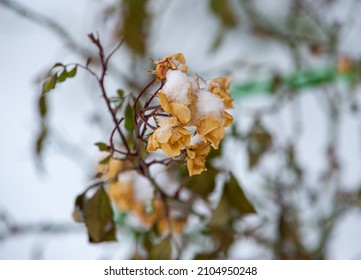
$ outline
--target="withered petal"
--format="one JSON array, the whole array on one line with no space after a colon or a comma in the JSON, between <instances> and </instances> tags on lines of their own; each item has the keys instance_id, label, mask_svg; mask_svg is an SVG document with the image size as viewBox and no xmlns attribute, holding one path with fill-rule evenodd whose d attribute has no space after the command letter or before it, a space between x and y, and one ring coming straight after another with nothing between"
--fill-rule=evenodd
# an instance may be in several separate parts
<instances>
[{"instance_id":1,"label":"withered petal","mask_svg":"<svg viewBox=\"0 0 361 280\"><path fill-rule=\"evenodd\" d=\"M189 108L185 105L180 103L175 102L170 104L170 110L171 114L175 116L181 124L185 125L186 124L190 121L191 117L191 112Z\"/></svg>"}]
</instances>

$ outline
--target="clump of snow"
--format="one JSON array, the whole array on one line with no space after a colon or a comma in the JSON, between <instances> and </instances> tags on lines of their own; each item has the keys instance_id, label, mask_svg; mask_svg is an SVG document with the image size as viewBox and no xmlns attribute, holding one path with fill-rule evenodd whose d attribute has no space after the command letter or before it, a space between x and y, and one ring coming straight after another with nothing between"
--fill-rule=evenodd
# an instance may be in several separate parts
<instances>
[{"instance_id":1,"label":"clump of snow","mask_svg":"<svg viewBox=\"0 0 361 280\"><path fill-rule=\"evenodd\" d=\"M190 103L188 92L192 90L195 85L195 81L189 77L184 73L178 70L168 70L166 78L166 82L163 87L162 91L166 96L169 101L181 103L187 105Z\"/></svg>"},{"instance_id":2,"label":"clump of snow","mask_svg":"<svg viewBox=\"0 0 361 280\"><path fill-rule=\"evenodd\" d=\"M126 183L127 182L131 182L135 179L137 175L136 171L132 170L134 171L129 171L121 172L118 176L118 182Z\"/></svg>"},{"instance_id":3,"label":"clump of snow","mask_svg":"<svg viewBox=\"0 0 361 280\"><path fill-rule=\"evenodd\" d=\"M189 146L194 146L204 141L202 139L197 133L196 135L194 135L191 137Z\"/></svg>"},{"instance_id":4,"label":"clump of snow","mask_svg":"<svg viewBox=\"0 0 361 280\"><path fill-rule=\"evenodd\" d=\"M195 119L202 119L207 117L211 115L217 119L219 119L222 115L222 113L225 109L223 101L218 97L212 93L206 90L200 90L198 94L198 98L196 106L197 107Z\"/></svg>"},{"instance_id":5,"label":"clump of snow","mask_svg":"<svg viewBox=\"0 0 361 280\"><path fill-rule=\"evenodd\" d=\"M194 92L198 92L200 88L199 87L198 78L196 78L188 77L189 81L191 84L192 88Z\"/></svg>"},{"instance_id":6,"label":"clump of snow","mask_svg":"<svg viewBox=\"0 0 361 280\"><path fill-rule=\"evenodd\" d=\"M144 177L143 175L137 174L137 175L134 181L133 180L134 186L134 195L135 201L142 202L153 199L154 197L154 189L151 183L148 178Z\"/></svg>"},{"instance_id":7,"label":"clump of snow","mask_svg":"<svg viewBox=\"0 0 361 280\"><path fill-rule=\"evenodd\" d=\"M134 194L134 198L136 202L144 202L144 201L152 199L154 196L154 190L149 180L145 177L134 170L130 170L130 171L121 172L118 176L118 181L121 182L128 183L128 182L132 183L133 187Z\"/></svg>"}]
</instances>

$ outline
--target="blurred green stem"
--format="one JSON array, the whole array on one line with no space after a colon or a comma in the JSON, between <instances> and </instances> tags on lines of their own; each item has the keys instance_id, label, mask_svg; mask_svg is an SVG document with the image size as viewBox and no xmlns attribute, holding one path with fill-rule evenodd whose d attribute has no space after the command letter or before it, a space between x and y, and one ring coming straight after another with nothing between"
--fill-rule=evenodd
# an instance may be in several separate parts
<instances>
[{"instance_id":1,"label":"blurred green stem","mask_svg":"<svg viewBox=\"0 0 361 280\"><path fill-rule=\"evenodd\" d=\"M306 88L313 87L336 82L343 82L346 84L350 84L356 81L359 76L359 71L351 70L346 73L341 73L335 68L327 68L323 69L300 71L287 76L281 76L275 75L274 77L267 80L259 81L253 81L248 83L231 86L230 91L235 100L249 96L253 96L257 94L270 95L275 93L279 90L284 90L293 92L297 92L297 90L301 90Z\"/></svg>"}]
</instances>

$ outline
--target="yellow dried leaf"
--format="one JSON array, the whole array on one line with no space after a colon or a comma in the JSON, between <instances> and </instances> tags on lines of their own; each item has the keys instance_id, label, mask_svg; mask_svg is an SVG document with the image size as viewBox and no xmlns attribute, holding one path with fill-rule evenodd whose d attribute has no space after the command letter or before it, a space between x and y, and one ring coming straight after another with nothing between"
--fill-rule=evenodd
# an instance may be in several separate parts
<instances>
[{"instance_id":1,"label":"yellow dried leaf","mask_svg":"<svg viewBox=\"0 0 361 280\"><path fill-rule=\"evenodd\" d=\"M166 143L162 143L161 145L160 143L160 146L165 155L171 157L175 157L180 155L180 149L175 149L177 148L173 146L173 148L170 144Z\"/></svg>"},{"instance_id":2,"label":"yellow dried leaf","mask_svg":"<svg viewBox=\"0 0 361 280\"><path fill-rule=\"evenodd\" d=\"M166 234L170 232L175 233L179 233L183 232L185 224L186 224L186 219L182 218L176 218L170 219L170 220L165 217L164 217L157 222L157 226L158 232L162 234Z\"/></svg>"},{"instance_id":3,"label":"yellow dried leaf","mask_svg":"<svg viewBox=\"0 0 361 280\"><path fill-rule=\"evenodd\" d=\"M198 133L203 136L207 134L218 127L219 125L218 121L212 116L208 116L208 117L200 121L198 125L197 130Z\"/></svg>"},{"instance_id":4,"label":"yellow dried leaf","mask_svg":"<svg viewBox=\"0 0 361 280\"><path fill-rule=\"evenodd\" d=\"M168 126L173 127L175 127L177 124L177 119L174 117L170 117L166 118L161 121L160 120L159 126L162 127Z\"/></svg>"},{"instance_id":5,"label":"yellow dried leaf","mask_svg":"<svg viewBox=\"0 0 361 280\"><path fill-rule=\"evenodd\" d=\"M201 173L206 170L205 164L206 162L206 156L209 154L210 150L210 144L206 143L201 142L203 143L198 143L197 145L189 147L187 147L187 166L189 173L190 176L196 175Z\"/></svg>"},{"instance_id":6,"label":"yellow dried leaf","mask_svg":"<svg viewBox=\"0 0 361 280\"><path fill-rule=\"evenodd\" d=\"M171 114L177 118L180 123L184 125L188 123L190 121L191 117L191 113L190 109L186 106L180 103L175 102L170 104L170 108Z\"/></svg>"},{"instance_id":7,"label":"yellow dried leaf","mask_svg":"<svg viewBox=\"0 0 361 280\"><path fill-rule=\"evenodd\" d=\"M225 132L224 127L218 127L206 135L205 136L205 137L211 144L213 148L218 149L220 141L224 138Z\"/></svg>"},{"instance_id":8,"label":"yellow dried leaf","mask_svg":"<svg viewBox=\"0 0 361 280\"><path fill-rule=\"evenodd\" d=\"M159 123L159 127L155 131L150 137L148 141L148 145L147 150L148 152L152 152L160 148L161 148L165 155L172 157L179 156L182 148L190 143L190 139L192 132L178 125L177 117L170 117L163 120Z\"/></svg>"},{"instance_id":9,"label":"yellow dried leaf","mask_svg":"<svg viewBox=\"0 0 361 280\"><path fill-rule=\"evenodd\" d=\"M167 74L169 68L167 64L165 63L158 63L157 62L156 67L155 73L158 78L162 80L166 78L166 74Z\"/></svg>"},{"instance_id":10,"label":"yellow dried leaf","mask_svg":"<svg viewBox=\"0 0 361 280\"><path fill-rule=\"evenodd\" d=\"M229 113L224 111L223 114L223 126L226 127L230 126L233 122L233 118Z\"/></svg>"},{"instance_id":11,"label":"yellow dried leaf","mask_svg":"<svg viewBox=\"0 0 361 280\"><path fill-rule=\"evenodd\" d=\"M125 165L124 161L119 160L111 158L109 162L106 164L99 164L97 167L97 173L102 173L101 177L106 180L115 178L125 167Z\"/></svg>"},{"instance_id":12,"label":"yellow dried leaf","mask_svg":"<svg viewBox=\"0 0 361 280\"><path fill-rule=\"evenodd\" d=\"M189 149L187 149L187 155L189 159L194 159L196 155L197 154L193 151Z\"/></svg>"},{"instance_id":13,"label":"yellow dried leaf","mask_svg":"<svg viewBox=\"0 0 361 280\"><path fill-rule=\"evenodd\" d=\"M153 211L151 213L147 213L146 205L143 203L136 203L133 208L133 209L140 221L141 221L148 227L150 227L160 219L164 216L164 211L162 201L159 199L154 199L152 202L153 207Z\"/></svg>"},{"instance_id":14,"label":"yellow dried leaf","mask_svg":"<svg viewBox=\"0 0 361 280\"><path fill-rule=\"evenodd\" d=\"M164 93L160 91L157 95L159 102L161 106L164 111L169 113L171 112L171 108L170 104L167 99Z\"/></svg>"},{"instance_id":15,"label":"yellow dried leaf","mask_svg":"<svg viewBox=\"0 0 361 280\"><path fill-rule=\"evenodd\" d=\"M182 53L178 53L164 57L159 61L155 61L156 67L155 73L157 77L157 78L162 80L166 78L167 73L169 69L174 70L179 70L185 73L188 70L185 64L185 59Z\"/></svg>"},{"instance_id":16,"label":"yellow dried leaf","mask_svg":"<svg viewBox=\"0 0 361 280\"><path fill-rule=\"evenodd\" d=\"M148 140L147 151L148 152L154 152L160 147L154 136L154 134L150 136Z\"/></svg>"},{"instance_id":17,"label":"yellow dried leaf","mask_svg":"<svg viewBox=\"0 0 361 280\"><path fill-rule=\"evenodd\" d=\"M223 102L226 109L230 109L233 108L233 98L232 98L230 93L228 90L229 87L231 82L231 77L229 76L227 77L222 77L211 80L208 86L208 90L219 97Z\"/></svg>"},{"instance_id":18,"label":"yellow dried leaf","mask_svg":"<svg viewBox=\"0 0 361 280\"><path fill-rule=\"evenodd\" d=\"M172 132L169 130L167 130L157 129L154 133L155 140L156 138L159 143L167 143L172 135Z\"/></svg>"},{"instance_id":19,"label":"yellow dried leaf","mask_svg":"<svg viewBox=\"0 0 361 280\"><path fill-rule=\"evenodd\" d=\"M114 182L109 185L108 193L113 202L114 202L119 210L124 211L128 211L131 209L134 202L133 191L133 183L129 181L124 181L126 182Z\"/></svg>"}]
</instances>

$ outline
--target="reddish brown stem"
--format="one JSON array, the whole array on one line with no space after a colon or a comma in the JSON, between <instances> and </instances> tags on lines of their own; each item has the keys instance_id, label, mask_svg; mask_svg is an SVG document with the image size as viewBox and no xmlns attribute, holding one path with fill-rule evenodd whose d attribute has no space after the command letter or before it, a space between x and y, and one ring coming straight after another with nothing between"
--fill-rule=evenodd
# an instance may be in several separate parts
<instances>
[{"instance_id":1,"label":"reddish brown stem","mask_svg":"<svg viewBox=\"0 0 361 280\"><path fill-rule=\"evenodd\" d=\"M154 164L162 164L166 166L170 165L173 161L173 158L165 158L167 159L159 160L153 160L148 163L147 164L148 167Z\"/></svg>"},{"instance_id":2,"label":"reddish brown stem","mask_svg":"<svg viewBox=\"0 0 361 280\"><path fill-rule=\"evenodd\" d=\"M124 119L125 118L121 118L117 123L117 124L112 131L110 136L110 140L109 140L111 148L114 150L114 144L113 140L115 132L121 123Z\"/></svg>"},{"instance_id":3,"label":"reddish brown stem","mask_svg":"<svg viewBox=\"0 0 361 280\"><path fill-rule=\"evenodd\" d=\"M148 108L148 107L152 101L156 96L159 91L164 85L164 81L162 79L161 84L160 86L155 93L147 100L144 107L147 108Z\"/></svg>"},{"instance_id":4,"label":"reddish brown stem","mask_svg":"<svg viewBox=\"0 0 361 280\"><path fill-rule=\"evenodd\" d=\"M99 39L99 36L96 37L92 34L90 34L88 35L90 39L97 47L99 52L99 56L102 69L100 76L101 77L97 77L98 84L100 88L102 96L105 101L107 107L112 117L112 119L117 131L118 132L127 151L127 154L130 155L132 154L126 139L119 126L118 127L118 122L115 111L112 108L104 86L104 80L107 72L108 64L110 58L114 53L116 49L120 47L120 43L110 54L107 58L105 58L104 51Z\"/></svg>"},{"instance_id":5,"label":"reddish brown stem","mask_svg":"<svg viewBox=\"0 0 361 280\"><path fill-rule=\"evenodd\" d=\"M134 119L136 124L137 122L136 117L137 113L136 111L137 105L140 100L141 96L151 87L156 80L156 78L153 78L145 87L140 93L137 97L134 103L133 107Z\"/></svg>"}]
</instances>

